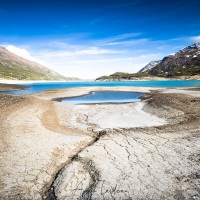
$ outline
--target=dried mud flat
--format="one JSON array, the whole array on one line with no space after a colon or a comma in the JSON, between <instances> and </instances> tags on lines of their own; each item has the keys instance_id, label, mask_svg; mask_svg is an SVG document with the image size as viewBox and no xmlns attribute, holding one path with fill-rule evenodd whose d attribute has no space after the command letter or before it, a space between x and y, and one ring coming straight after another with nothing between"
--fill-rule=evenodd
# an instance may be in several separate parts
<instances>
[{"instance_id":1,"label":"dried mud flat","mask_svg":"<svg viewBox=\"0 0 200 200\"><path fill-rule=\"evenodd\" d=\"M84 94L96 90L105 90L105 88L93 88L71 89L44 92L39 94L18 96L14 95L0 95L0 135L1 139L0 188L0 199L92 199L97 200L124 199L200 199L200 94L198 89L162 89L132 88L120 87L111 90L136 91L146 92L146 96L142 102L126 104L86 105L79 105L75 106L53 101L51 99Z\"/></svg>"}]
</instances>

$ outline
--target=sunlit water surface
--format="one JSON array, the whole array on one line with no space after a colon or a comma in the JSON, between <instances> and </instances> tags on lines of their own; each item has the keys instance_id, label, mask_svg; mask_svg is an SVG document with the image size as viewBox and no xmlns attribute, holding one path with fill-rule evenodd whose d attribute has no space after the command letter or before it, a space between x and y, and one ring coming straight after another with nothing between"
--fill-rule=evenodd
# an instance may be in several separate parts
<instances>
[{"instance_id":1,"label":"sunlit water surface","mask_svg":"<svg viewBox=\"0 0 200 200\"><path fill-rule=\"evenodd\" d=\"M141 100L138 98L144 95L142 93L134 92L113 91L112 91L98 91L94 92L91 92L90 94L82 96L66 98L61 101L66 103L73 104L88 104L105 103L123 103L136 102Z\"/></svg>"},{"instance_id":2,"label":"sunlit water surface","mask_svg":"<svg viewBox=\"0 0 200 200\"><path fill-rule=\"evenodd\" d=\"M123 86L130 87L155 87L168 88L185 87L189 87L200 86L200 80L169 80L165 81L134 81L114 82L50 82L34 83L20 84L28 87L28 89L24 90L19 90L5 91L2 93L13 94L31 94L41 92L47 90L51 90L65 88L72 88L89 87L93 87L97 86L104 87L119 87Z\"/></svg>"}]
</instances>

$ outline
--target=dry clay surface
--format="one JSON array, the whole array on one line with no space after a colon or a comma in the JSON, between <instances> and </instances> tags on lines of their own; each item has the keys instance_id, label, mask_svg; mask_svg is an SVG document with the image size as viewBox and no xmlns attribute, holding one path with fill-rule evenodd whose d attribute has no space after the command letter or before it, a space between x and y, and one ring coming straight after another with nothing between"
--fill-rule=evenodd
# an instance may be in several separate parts
<instances>
[{"instance_id":1,"label":"dry clay surface","mask_svg":"<svg viewBox=\"0 0 200 200\"><path fill-rule=\"evenodd\" d=\"M138 111L137 102L135 109L132 104L108 105L96 105L90 106L90 109L85 106L76 106L77 112L86 113L88 125L101 130L103 129L101 138L96 142L79 153L72 163L63 168L62 172L59 173L53 184L54 188L54 196L58 199L143 199L200 199L200 103L200 99L193 96L198 96L198 94L190 96L185 95L185 89L181 95L179 90L177 94L166 94L154 92L146 101L142 111ZM149 114L143 115L143 122L138 122L134 117L146 111ZM120 128L120 121L123 124L132 117L133 121L126 122L131 126L128 128ZM163 118L170 123L161 125L161 118L154 119L155 115ZM116 119L115 116L119 115L120 120ZM111 122L112 116L116 121ZM94 116L94 110L98 112ZM125 105L127 110L123 109Z\"/></svg>"},{"instance_id":2,"label":"dry clay surface","mask_svg":"<svg viewBox=\"0 0 200 200\"><path fill-rule=\"evenodd\" d=\"M171 93L166 90L155 90L147 95L147 99L140 103L97 105L80 105L74 106L52 101L50 99L84 94L94 90L94 88L85 88L57 91L51 91L33 96L0 95L1 111L1 125L0 134L1 138L0 191L1 199L109 199L200 199L200 100L198 95L187 95L184 89L184 94L180 91ZM151 92L145 87L141 92ZM199 90L191 92L198 94ZM125 87L119 90L127 90Z\"/></svg>"},{"instance_id":3,"label":"dry clay surface","mask_svg":"<svg viewBox=\"0 0 200 200\"><path fill-rule=\"evenodd\" d=\"M60 115L59 121L55 115L55 109L62 110L61 115L63 112L63 108L55 105L59 103L40 101L36 99L24 98L23 104L17 103L11 108L13 110L8 113L7 107L5 112L3 109L1 113L8 114L8 116L0 116L4 119L1 124L1 154L0 175L1 179L0 186L0 199L41 199L44 193L49 186L57 171L71 159L80 149L85 147L93 140L91 136L87 135L87 132L82 132L70 126L66 121L72 115L72 111L65 106L65 116ZM7 101L16 99L16 97L7 96ZM1 101L3 101L2 96Z\"/></svg>"}]
</instances>

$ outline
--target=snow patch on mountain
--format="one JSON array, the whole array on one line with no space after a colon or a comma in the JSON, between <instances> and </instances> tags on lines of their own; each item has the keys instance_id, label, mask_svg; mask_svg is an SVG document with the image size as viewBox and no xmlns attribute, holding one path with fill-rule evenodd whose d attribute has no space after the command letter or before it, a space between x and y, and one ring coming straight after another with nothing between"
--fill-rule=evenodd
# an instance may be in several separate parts
<instances>
[{"instance_id":1,"label":"snow patch on mountain","mask_svg":"<svg viewBox=\"0 0 200 200\"><path fill-rule=\"evenodd\" d=\"M195 43L182 49L178 52L176 53L183 53L190 52L194 50L200 50L200 42L196 42L198 43Z\"/></svg>"},{"instance_id":2,"label":"snow patch on mountain","mask_svg":"<svg viewBox=\"0 0 200 200\"><path fill-rule=\"evenodd\" d=\"M138 72L138 73L142 73L146 72L151 69L153 68L161 62L161 60L157 61L152 61L139 71Z\"/></svg>"}]
</instances>

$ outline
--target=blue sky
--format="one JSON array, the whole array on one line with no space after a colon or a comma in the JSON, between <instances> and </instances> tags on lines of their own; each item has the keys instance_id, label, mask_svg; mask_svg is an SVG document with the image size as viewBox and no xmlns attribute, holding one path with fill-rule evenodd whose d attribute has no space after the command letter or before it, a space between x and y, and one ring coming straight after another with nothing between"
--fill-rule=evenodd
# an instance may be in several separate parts
<instances>
[{"instance_id":1,"label":"blue sky","mask_svg":"<svg viewBox=\"0 0 200 200\"><path fill-rule=\"evenodd\" d=\"M7 47L11 51L17 54L41 63L67 76L74 76L82 78L95 78L102 75L107 75L117 71L132 72L136 72L150 61L162 59L165 56L175 52L182 48L195 42L200 42L200 1L198 0L138 0L43 0L0 0L0 44Z\"/></svg>"}]
</instances>

